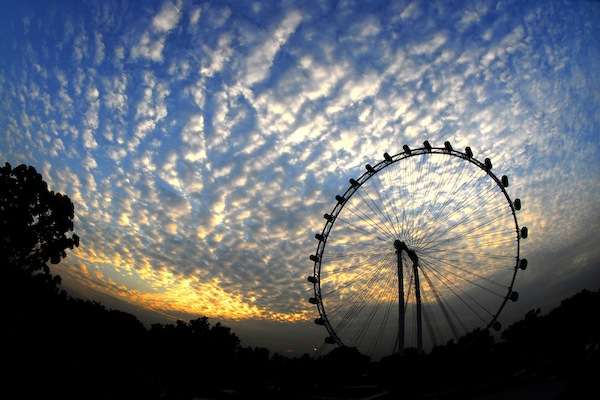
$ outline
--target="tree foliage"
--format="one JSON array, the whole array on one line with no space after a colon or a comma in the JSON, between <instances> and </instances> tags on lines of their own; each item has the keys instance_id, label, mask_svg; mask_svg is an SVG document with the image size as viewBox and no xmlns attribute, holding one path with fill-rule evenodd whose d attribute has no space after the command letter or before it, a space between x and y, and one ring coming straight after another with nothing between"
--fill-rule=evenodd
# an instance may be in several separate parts
<instances>
[{"instance_id":1,"label":"tree foliage","mask_svg":"<svg viewBox=\"0 0 600 400\"><path fill-rule=\"evenodd\" d=\"M4 264L10 268L20 268L30 272L41 271L49 275L47 261L57 265L66 255L65 249L79 246L79 237L75 234L69 234L73 229L74 207L69 197L49 190L47 184L33 166L19 165L13 169L7 162L0 170L0 253L4 259Z\"/></svg>"}]
</instances>

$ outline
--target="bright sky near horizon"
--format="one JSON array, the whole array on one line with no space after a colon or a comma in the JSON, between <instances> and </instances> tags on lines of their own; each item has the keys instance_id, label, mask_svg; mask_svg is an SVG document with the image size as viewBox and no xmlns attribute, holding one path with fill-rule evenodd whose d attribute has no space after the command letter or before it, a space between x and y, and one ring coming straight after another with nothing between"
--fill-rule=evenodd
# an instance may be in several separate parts
<instances>
[{"instance_id":1,"label":"bright sky near horizon","mask_svg":"<svg viewBox=\"0 0 600 400\"><path fill-rule=\"evenodd\" d=\"M425 139L439 146L447 139L457 148L472 147L477 158L491 157L496 171L511 177L510 194L523 200L522 222L529 227L530 237L523 249L531 265L517 283L524 306L533 306L589 284L598 285L600 216L600 2L389 1L215 2L164 1L4 2L0 6L0 160L34 165L54 189L70 196L76 207L76 229L82 244L56 268L69 285L93 298L100 293L170 316L194 314L251 324L269 319L263 330L252 328L253 335L268 337L271 321L302 322L315 318L315 307L305 302L310 293L305 278L313 268L307 256L315 251L314 233L323 226L322 215L334 206L334 196L364 169L364 164L401 151L403 143L418 147ZM325 333L310 327L309 340L317 344ZM305 351L307 346L285 343L293 351Z\"/></svg>"}]
</instances>

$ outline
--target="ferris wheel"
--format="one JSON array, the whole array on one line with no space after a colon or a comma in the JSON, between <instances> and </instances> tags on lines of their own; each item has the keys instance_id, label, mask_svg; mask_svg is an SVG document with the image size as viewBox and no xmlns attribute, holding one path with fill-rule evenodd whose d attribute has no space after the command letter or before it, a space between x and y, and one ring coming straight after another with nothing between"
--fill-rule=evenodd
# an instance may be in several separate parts
<instances>
[{"instance_id":1,"label":"ferris wheel","mask_svg":"<svg viewBox=\"0 0 600 400\"><path fill-rule=\"evenodd\" d=\"M392 156L385 152L383 160L373 165L367 164L365 172L358 178L350 180L347 190L338 196L331 212L324 215L325 223L321 232L315 235L318 242L316 252L310 256L315 268L307 280L313 285L314 294L308 301L316 306L319 314L314 323L324 326L328 333L324 343L352 346L367 354L380 357L412 347L420 351L459 337L477 327L502 329L498 317L508 301L517 301L519 294L513 289L518 271L527 269L527 260L520 257L520 241L528 236L527 227L519 227L516 212L522 208L520 199L511 200L506 189L510 184L506 175L499 177L493 172L491 160L478 161L469 147L463 152L453 149L448 141L442 147L434 147L426 140L421 148L411 149L405 144L402 152Z\"/></svg>"}]
</instances>

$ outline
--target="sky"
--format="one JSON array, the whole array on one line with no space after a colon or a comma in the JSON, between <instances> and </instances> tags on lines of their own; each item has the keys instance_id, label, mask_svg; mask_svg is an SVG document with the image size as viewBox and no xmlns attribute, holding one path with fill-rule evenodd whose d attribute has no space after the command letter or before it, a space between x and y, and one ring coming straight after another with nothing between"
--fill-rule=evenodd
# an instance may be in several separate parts
<instances>
[{"instance_id":1,"label":"sky","mask_svg":"<svg viewBox=\"0 0 600 400\"><path fill-rule=\"evenodd\" d=\"M246 344L261 345L290 354L304 353L323 342L324 329L313 324L316 308L307 302L313 288L305 280L313 271L308 256L316 250L315 232L322 230L324 214L335 206L335 195L347 187L348 178L361 175L365 165L402 151L402 144L419 147L425 139L440 147L448 139L457 150L469 145L478 159L491 158L496 172L510 177L509 195L523 200L518 222L529 227L529 237L520 248L530 267L516 278L520 301L508 306L500 319L511 322L532 307L549 307L578 289L600 287L600 210L600 3L589 1L479 1L475 2L403 1L206 2L202 1L37 1L1 2L0 20L0 160L34 165L53 190L67 194L75 205L75 228L82 244L54 269L73 293L133 312L147 322L204 315L231 325Z\"/></svg>"}]
</instances>

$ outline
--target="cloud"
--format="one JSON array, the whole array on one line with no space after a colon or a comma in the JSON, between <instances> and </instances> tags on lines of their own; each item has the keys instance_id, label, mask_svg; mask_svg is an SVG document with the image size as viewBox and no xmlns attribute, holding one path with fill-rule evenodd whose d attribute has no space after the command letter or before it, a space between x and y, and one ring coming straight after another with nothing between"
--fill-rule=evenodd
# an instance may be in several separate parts
<instances>
[{"instance_id":1,"label":"cloud","mask_svg":"<svg viewBox=\"0 0 600 400\"><path fill-rule=\"evenodd\" d=\"M89 155L84 159L83 164L87 170L92 170L97 167L97 164L94 158L93 158Z\"/></svg>"},{"instance_id":2,"label":"cloud","mask_svg":"<svg viewBox=\"0 0 600 400\"><path fill-rule=\"evenodd\" d=\"M192 26L196 25L200 19L202 12L202 8L200 7L196 7L190 12L189 22Z\"/></svg>"},{"instance_id":3,"label":"cloud","mask_svg":"<svg viewBox=\"0 0 600 400\"><path fill-rule=\"evenodd\" d=\"M343 110L367 98L375 95L379 90L382 80L381 75L375 72L365 74L365 75L355 80L351 80L347 81L341 91L344 93L338 97L335 102L330 103L326 111L329 115Z\"/></svg>"},{"instance_id":4,"label":"cloud","mask_svg":"<svg viewBox=\"0 0 600 400\"><path fill-rule=\"evenodd\" d=\"M182 132L182 142L188 145L184 158L189 161L194 162L206 160L206 147L204 137L204 120L202 114L199 114L191 117Z\"/></svg>"},{"instance_id":5,"label":"cloud","mask_svg":"<svg viewBox=\"0 0 600 400\"><path fill-rule=\"evenodd\" d=\"M401 12L400 17L402 19L409 19L417 15L418 11L418 3L414 1L413 1Z\"/></svg>"},{"instance_id":6,"label":"cloud","mask_svg":"<svg viewBox=\"0 0 600 400\"><path fill-rule=\"evenodd\" d=\"M73 45L73 52L75 60L78 63L82 61L87 54L87 36L84 32L76 36Z\"/></svg>"},{"instance_id":7,"label":"cloud","mask_svg":"<svg viewBox=\"0 0 600 400\"><path fill-rule=\"evenodd\" d=\"M138 44L131 49L131 54L134 59L139 57L148 59L159 62L162 61L162 54L165 44L166 36L152 37L149 32L144 32L141 37Z\"/></svg>"},{"instance_id":8,"label":"cloud","mask_svg":"<svg viewBox=\"0 0 600 400\"><path fill-rule=\"evenodd\" d=\"M84 245L68 257L61 271L83 286L174 316L184 312L239 319L307 320L315 316L314 308L304 300L312 294L304 279L312 267L306 256L315 250L314 235L350 178L365 172L364 164L380 161L384 152L395 153L406 143L415 148L426 139L437 146L449 139L458 150L470 145L478 158L491 157L496 172L510 176L509 194L524 201L518 221L530 226L530 237L521 247L532 266L516 280L524 292L544 275L547 286L526 296L552 296L550 287L561 278L547 254L564 253L574 263L569 273L575 276L599 258L594 247L576 245L598 234L598 155L599 99L592 89L598 86L596 28L585 3L557 13L537 4L506 3L487 7L439 7L417 2L358 8L349 3L340 7L224 6L207 3L200 7L166 1L147 14L134 4L135 18L115 9L109 23L92 23L84 11L75 11L50 33L59 50L48 52L39 40L38 25L45 11L29 15L28 34L9 24L23 40L1 69L0 155L11 162L37 164L52 189L69 194L76 204L76 228Z\"/></svg>"},{"instance_id":9,"label":"cloud","mask_svg":"<svg viewBox=\"0 0 600 400\"><path fill-rule=\"evenodd\" d=\"M99 124L99 90L94 86L90 86L87 91L86 98L88 101L88 108L84 117L84 130L82 136L85 148L90 149L95 149L98 145L95 139L95 132L98 128Z\"/></svg>"},{"instance_id":10,"label":"cloud","mask_svg":"<svg viewBox=\"0 0 600 400\"><path fill-rule=\"evenodd\" d=\"M127 75L118 75L111 78L113 79L108 78L104 80L105 95L103 97L105 106L110 109L115 110L122 114L126 113L128 107L127 86Z\"/></svg>"},{"instance_id":11,"label":"cloud","mask_svg":"<svg viewBox=\"0 0 600 400\"><path fill-rule=\"evenodd\" d=\"M461 30L467 29L471 25L479 22L483 16L487 13L488 9L487 5L483 3L475 5L477 6L463 10L462 9L462 14L459 21L459 25Z\"/></svg>"},{"instance_id":12,"label":"cloud","mask_svg":"<svg viewBox=\"0 0 600 400\"><path fill-rule=\"evenodd\" d=\"M446 43L447 39L446 35L442 33L438 33L430 40L426 42L414 46L411 51L411 54L419 56L433 53L442 46Z\"/></svg>"},{"instance_id":13,"label":"cloud","mask_svg":"<svg viewBox=\"0 0 600 400\"><path fill-rule=\"evenodd\" d=\"M206 56L205 60L202 64L200 71L201 75L205 77L210 77L221 71L231 57L233 52L230 46L232 40L231 35L224 34L219 37L217 44L217 48L213 50L209 48L205 47L204 52Z\"/></svg>"},{"instance_id":14,"label":"cloud","mask_svg":"<svg viewBox=\"0 0 600 400\"><path fill-rule=\"evenodd\" d=\"M178 24L180 17L180 10L181 4L176 5L167 0L163 5L159 13L153 18L151 28L144 31L141 36L137 45L131 47L131 55L134 59L139 58L144 58L158 62L163 62L163 52L168 34Z\"/></svg>"},{"instance_id":15,"label":"cloud","mask_svg":"<svg viewBox=\"0 0 600 400\"><path fill-rule=\"evenodd\" d=\"M135 128L133 137L129 144L130 150L135 149L156 127L158 122L164 119L168 114L167 107L165 101L170 92L166 84L157 81L153 73L148 71L143 76L145 86L142 98L136 108L135 118L138 122Z\"/></svg>"},{"instance_id":16,"label":"cloud","mask_svg":"<svg viewBox=\"0 0 600 400\"><path fill-rule=\"evenodd\" d=\"M180 9L181 5L180 2L176 5L169 1L166 1L163 5L159 13L153 18L152 23L153 28L158 32L167 32L171 30L176 26L179 21L180 17Z\"/></svg>"},{"instance_id":17,"label":"cloud","mask_svg":"<svg viewBox=\"0 0 600 400\"><path fill-rule=\"evenodd\" d=\"M95 37L95 48L96 46L95 55L95 64L97 65L101 64L104 60L105 54L105 47L102 39L102 35L100 33L96 32Z\"/></svg>"},{"instance_id":18,"label":"cloud","mask_svg":"<svg viewBox=\"0 0 600 400\"><path fill-rule=\"evenodd\" d=\"M291 11L286 15L278 26L269 34L264 42L256 47L246 59L244 72L245 76L241 79L247 86L251 86L256 83L262 81L267 76L276 55L285 44L297 28L302 20L302 14L297 11Z\"/></svg>"}]
</instances>

